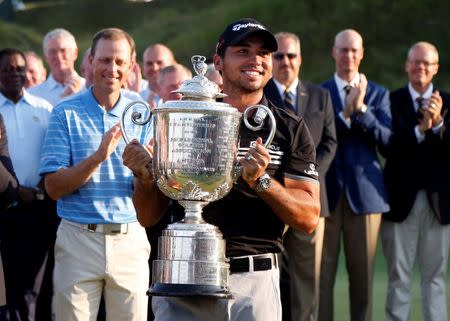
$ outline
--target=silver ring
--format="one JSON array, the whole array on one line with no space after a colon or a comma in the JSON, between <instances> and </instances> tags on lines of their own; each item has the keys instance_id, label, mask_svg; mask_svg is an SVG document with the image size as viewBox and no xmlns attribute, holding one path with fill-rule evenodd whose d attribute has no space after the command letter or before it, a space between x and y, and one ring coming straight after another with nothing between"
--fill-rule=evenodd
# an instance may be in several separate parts
<instances>
[{"instance_id":1,"label":"silver ring","mask_svg":"<svg viewBox=\"0 0 450 321\"><path fill-rule=\"evenodd\" d=\"M434 103L432 103L431 102L430 107L435 108L438 106Z\"/></svg>"},{"instance_id":2,"label":"silver ring","mask_svg":"<svg viewBox=\"0 0 450 321\"><path fill-rule=\"evenodd\" d=\"M248 161L254 160L254 159L253 155L249 154L244 158Z\"/></svg>"}]
</instances>

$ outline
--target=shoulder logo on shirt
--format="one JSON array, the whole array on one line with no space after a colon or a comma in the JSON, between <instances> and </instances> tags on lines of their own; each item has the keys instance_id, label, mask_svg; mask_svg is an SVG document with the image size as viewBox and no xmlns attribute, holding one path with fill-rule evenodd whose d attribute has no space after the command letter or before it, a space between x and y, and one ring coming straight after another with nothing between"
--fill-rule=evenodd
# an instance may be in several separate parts
<instances>
[{"instance_id":1,"label":"shoulder logo on shirt","mask_svg":"<svg viewBox=\"0 0 450 321\"><path fill-rule=\"evenodd\" d=\"M309 164L309 168L311 169L307 170L304 170L304 174L305 173L312 176L317 176L318 178L318 173L315 167L315 164L311 164L313 163Z\"/></svg>"}]
</instances>

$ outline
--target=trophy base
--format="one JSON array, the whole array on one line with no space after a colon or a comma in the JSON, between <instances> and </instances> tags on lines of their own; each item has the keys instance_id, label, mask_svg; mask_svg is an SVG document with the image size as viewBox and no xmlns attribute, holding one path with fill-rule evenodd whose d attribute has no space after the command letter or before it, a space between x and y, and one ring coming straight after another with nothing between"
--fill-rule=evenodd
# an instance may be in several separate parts
<instances>
[{"instance_id":1,"label":"trophy base","mask_svg":"<svg viewBox=\"0 0 450 321\"><path fill-rule=\"evenodd\" d=\"M232 299L233 297L231 293L227 287L212 285L181 284L176 284L154 283L147 292L148 295L153 296L181 297L208 297L220 299Z\"/></svg>"}]
</instances>

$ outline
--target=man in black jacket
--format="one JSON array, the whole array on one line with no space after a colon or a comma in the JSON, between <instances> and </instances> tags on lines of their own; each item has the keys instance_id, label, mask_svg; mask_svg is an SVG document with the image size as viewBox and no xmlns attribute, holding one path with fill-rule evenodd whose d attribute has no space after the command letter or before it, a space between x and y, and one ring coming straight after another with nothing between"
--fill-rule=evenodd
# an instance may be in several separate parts
<instances>
[{"instance_id":1,"label":"man in black jacket","mask_svg":"<svg viewBox=\"0 0 450 321\"><path fill-rule=\"evenodd\" d=\"M447 274L450 243L450 207L448 201L450 195L448 185L450 157L447 148L440 138L445 116L450 106L450 95L433 87L432 81L438 70L438 51L431 43L419 42L410 47L406 63L406 70L409 80L408 86L390 93L393 132L384 173L391 210L384 215L381 231L382 243L387 262L389 275L386 308L386 321L410 320L412 274L414 263L417 257L421 278L421 291L424 320L447 320L447 306L445 277Z\"/></svg>"},{"instance_id":2,"label":"man in black jacket","mask_svg":"<svg viewBox=\"0 0 450 321\"><path fill-rule=\"evenodd\" d=\"M276 34L278 49L273 55L273 77L266 86L264 91L268 99L275 104L304 118L313 139L316 149L316 161L318 165L320 187L321 216L318 227L311 235L292 228L287 229L284 240L285 251L282 263L288 264L289 272L283 265L281 271L281 291L283 307L283 320L316 320L318 311L320 272L324 227L324 217L329 216L329 212L325 184L325 175L334 157L337 145L333 108L328 90L299 79L301 65L302 61L300 39L294 33L282 32Z\"/></svg>"}]
</instances>

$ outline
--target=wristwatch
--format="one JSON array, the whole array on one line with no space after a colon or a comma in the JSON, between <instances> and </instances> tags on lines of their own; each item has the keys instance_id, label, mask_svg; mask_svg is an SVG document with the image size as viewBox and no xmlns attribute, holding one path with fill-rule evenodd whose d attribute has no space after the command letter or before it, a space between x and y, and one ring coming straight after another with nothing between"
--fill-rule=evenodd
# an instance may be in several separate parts
<instances>
[{"instance_id":1,"label":"wristwatch","mask_svg":"<svg viewBox=\"0 0 450 321\"><path fill-rule=\"evenodd\" d=\"M256 183L253 187L253 191L254 190L259 193L264 191L269 188L270 188L272 182L270 177L269 174L266 173L264 174L258 178Z\"/></svg>"},{"instance_id":2,"label":"wristwatch","mask_svg":"<svg viewBox=\"0 0 450 321\"><path fill-rule=\"evenodd\" d=\"M45 198L45 194L43 190L39 188L35 187L37 188L34 188L34 192L35 200L39 201L43 201Z\"/></svg>"}]
</instances>

